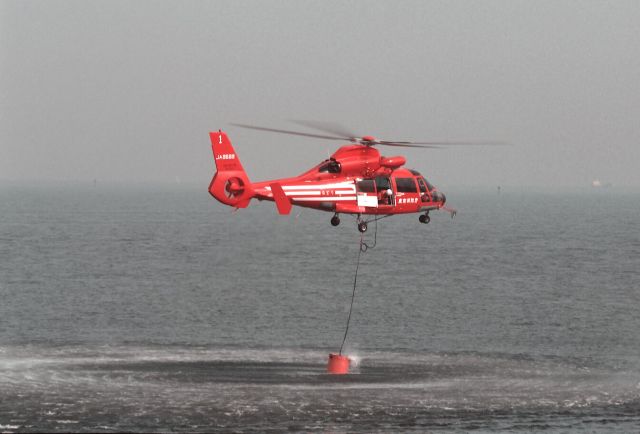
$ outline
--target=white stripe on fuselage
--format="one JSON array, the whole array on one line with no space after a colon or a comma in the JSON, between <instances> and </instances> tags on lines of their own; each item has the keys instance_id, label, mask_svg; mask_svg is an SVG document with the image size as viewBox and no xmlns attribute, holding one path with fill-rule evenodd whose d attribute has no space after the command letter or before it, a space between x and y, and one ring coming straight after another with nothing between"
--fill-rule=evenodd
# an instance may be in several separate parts
<instances>
[{"instance_id":1,"label":"white stripe on fuselage","mask_svg":"<svg viewBox=\"0 0 640 434\"><path fill-rule=\"evenodd\" d=\"M304 196L319 196L321 195L321 191L317 190L310 190L308 191L286 191L285 194L287 196L299 196L297 195Z\"/></svg>"},{"instance_id":2,"label":"white stripe on fuselage","mask_svg":"<svg viewBox=\"0 0 640 434\"><path fill-rule=\"evenodd\" d=\"M347 189L351 191L355 191L355 185L352 183L335 183L333 184L326 184L304 185L288 185L282 186L283 190L306 190L329 189Z\"/></svg>"},{"instance_id":3,"label":"white stripe on fuselage","mask_svg":"<svg viewBox=\"0 0 640 434\"><path fill-rule=\"evenodd\" d=\"M315 191L286 191L285 194L287 196L322 196L323 194L328 195L322 191L317 190ZM336 190L331 190L331 196L345 195L349 195L353 196L354 192L350 191L342 190L344 191Z\"/></svg>"},{"instance_id":4,"label":"white stripe on fuselage","mask_svg":"<svg viewBox=\"0 0 640 434\"><path fill-rule=\"evenodd\" d=\"M293 200L300 201L316 201L320 202L333 201L343 201L350 200L355 201L357 197L353 196L332 197L324 196L319 196L317 197L310 197L292 198Z\"/></svg>"}]
</instances>

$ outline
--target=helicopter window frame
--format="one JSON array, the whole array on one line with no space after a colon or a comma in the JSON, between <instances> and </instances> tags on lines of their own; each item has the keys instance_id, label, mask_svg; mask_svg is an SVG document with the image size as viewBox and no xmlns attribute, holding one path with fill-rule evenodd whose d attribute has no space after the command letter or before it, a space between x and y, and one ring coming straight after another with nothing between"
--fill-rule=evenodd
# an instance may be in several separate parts
<instances>
[{"instance_id":1,"label":"helicopter window frame","mask_svg":"<svg viewBox=\"0 0 640 434\"><path fill-rule=\"evenodd\" d=\"M397 192L408 193L418 193L418 189L415 177L405 177L401 178L395 178L396 188Z\"/></svg>"},{"instance_id":2,"label":"helicopter window frame","mask_svg":"<svg viewBox=\"0 0 640 434\"><path fill-rule=\"evenodd\" d=\"M361 193L376 193L376 187L375 180L373 179L363 179L356 182L357 186L357 191Z\"/></svg>"},{"instance_id":3,"label":"helicopter window frame","mask_svg":"<svg viewBox=\"0 0 640 434\"><path fill-rule=\"evenodd\" d=\"M389 177L385 176L378 176L374 179L375 181L376 187L378 191L384 190L391 189L391 181Z\"/></svg>"},{"instance_id":4,"label":"helicopter window frame","mask_svg":"<svg viewBox=\"0 0 640 434\"><path fill-rule=\"evenodd\" d=\"M435 188L426 178L422 177L430 193Z\"/></svg>"},{"instance_id":5,"label":"helicopter window frame","mask_svg":"<svg viewBox=\"0 0 640 434\"><path fill-rule=\"evenodd\" d=\"M426 181L421 177L419 178L415 178L417 179L420 193L427 193L428 189L426 183Z\"/></svg>"}]
</instances>

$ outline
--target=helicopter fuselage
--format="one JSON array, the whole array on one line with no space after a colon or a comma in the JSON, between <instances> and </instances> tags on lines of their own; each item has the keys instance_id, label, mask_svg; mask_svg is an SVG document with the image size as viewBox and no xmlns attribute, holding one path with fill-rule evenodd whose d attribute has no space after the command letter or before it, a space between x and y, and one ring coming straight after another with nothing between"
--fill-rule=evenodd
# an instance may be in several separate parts
<instances>
[{"instance_id":1,"label":"helicopter fuselage","mask_svg":"<svg viewBox=\"0 0 640 434\"><path fill-rule=\"evenodd\" d=\"M384 157L374 147L362 144L353 144L342 146L329 158L299 176L251 183L248 178L226 134L220 131L210 133L217 171L209 187L210 194L222 203L239 208L247 207L251 199L274 201L280 214L289 214L293 205L335 213L332 224L339 224L338 215L342 213L360 215L387 215L411 213L423 213L419 221L428 223L428 212L442 208L446 201L445 195L432 186L419 172L402 167L407 160L401 156ZM363 229L359 224L360 231L366 230L366 222Z\"/></svg>"}]
</instances>

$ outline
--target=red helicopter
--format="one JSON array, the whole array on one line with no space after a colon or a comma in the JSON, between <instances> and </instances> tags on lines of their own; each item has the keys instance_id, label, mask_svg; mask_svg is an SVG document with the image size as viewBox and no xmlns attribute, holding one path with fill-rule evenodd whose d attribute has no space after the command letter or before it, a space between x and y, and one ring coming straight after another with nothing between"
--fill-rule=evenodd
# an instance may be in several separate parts
<instances>
[{"instance_id":1,"label":"red helicopter","mask_svg":"<svg viewBox=\"0 0 640 434\"><path fill-rule=\"evenodd\" d=\"M293 205L311 208L334 213L330 223L334 226L340 225L340 214L349 214L357 216L357 226L360 232L366 232L368 221L362 216L373 215L374 219L397 214L420 213L419 222L426 224L430 222L429 211L442 209L454 216L457 211L445 207L446 196L417 171L403 167L407 160L402 156L382 156L374 146L437 148L441 146L479 144L458 142L415 142L379 140L371 136L357 137L333 126L305 121L297 122L322 131L328 131L333 135L324 135L238 124L231 125L257 130L331 140L350 141L347 145L342 146L329 158L299 176L253 183L249 179L226 133L222 131L210 132L213 153L217 170L209 186L209 193L221 203L238 208L246 208L252 199L274 201L279 214L289 214Z\"/></svg>"}]
</instances>

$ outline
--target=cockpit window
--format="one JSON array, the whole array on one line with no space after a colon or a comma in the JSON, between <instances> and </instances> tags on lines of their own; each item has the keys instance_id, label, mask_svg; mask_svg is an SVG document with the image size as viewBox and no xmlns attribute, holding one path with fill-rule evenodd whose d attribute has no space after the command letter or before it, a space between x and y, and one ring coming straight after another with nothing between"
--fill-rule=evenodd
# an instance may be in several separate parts
<instances>
[{"instance_id":1,"label":"cockpit window","mask_svg":"<svg viewBox=\"0 0 640 434\"><path fill-rule=\"evenodd\" d=\"M434 186L428 181L423 177L422 179L424 180L427 186L429 191L432 191L434 188Z\"/></svg>"},{"instance_id":2,"label":"cockpit window","mask_svg":"<svg viewBox=\"0 0 640 434\"><path fill-rule=\"evenodd\" d=\"M411 173L415 176L421 176L421 175L418 171L413 169L409 169Z\"/></svg>"},{"instance_id":3,"label":"cockpit window","mask_svg":"<svg viewBox=\"0 0 640 434\"><path fill-rule=\"evenodd\" d=\"M423 178L417 178L419 187L421 193L426 193L427 191L427 187Z\"/></svg>"},{"instance_id":4,"label":"cockpit window","mask_svg":"<svg viewBox=\"0 0 640 434\"><path fill-rule=\"evenodd\" d=\"M318 172L323 173L325 173L329 171L329 164L330 163L326 162L319 167Z\"/></svg>"}]
</instances>

